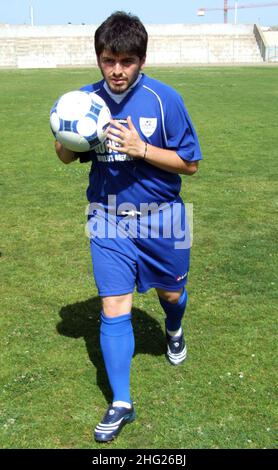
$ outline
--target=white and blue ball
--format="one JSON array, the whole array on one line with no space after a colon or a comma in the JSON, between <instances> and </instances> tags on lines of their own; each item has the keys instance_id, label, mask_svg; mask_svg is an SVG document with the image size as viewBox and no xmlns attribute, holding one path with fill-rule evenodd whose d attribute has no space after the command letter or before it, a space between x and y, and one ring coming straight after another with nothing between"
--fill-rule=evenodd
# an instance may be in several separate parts
<instances>
[{"instance_id":1,"label":"white and blue ball","mask_svg":"<svg viewBox=\"0 0 278 470\"><path fill-rule=\"evenodd\" d=\"M103 99L94 93L85 91L76 90L67 93L61 96L51 109L50 116L50 126L55 138L66 148L75 152L85 152L94 148L105 141L111 117L109 109Z\"/></svg>"}]
</instances>

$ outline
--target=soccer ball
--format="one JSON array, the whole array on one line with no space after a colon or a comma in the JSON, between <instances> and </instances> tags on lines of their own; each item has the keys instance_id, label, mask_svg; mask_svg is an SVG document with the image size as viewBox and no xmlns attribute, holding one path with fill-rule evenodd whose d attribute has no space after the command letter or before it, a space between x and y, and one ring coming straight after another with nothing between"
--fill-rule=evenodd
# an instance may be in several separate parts
<instances>
[{"instance_id":1,"label":"soccer ball","mask_svg":"<svg viewBox=\"0 0 278 470\"><path fill-rule=\"evenodd\" d=\"M55 103L50 112L50 126L55 138L66 148L75 152L85 152L94 148L105 141L111 117L109 109L103 99L94 93L83 91L71 91L61 96Z\"/></svg>"}]
</instances>

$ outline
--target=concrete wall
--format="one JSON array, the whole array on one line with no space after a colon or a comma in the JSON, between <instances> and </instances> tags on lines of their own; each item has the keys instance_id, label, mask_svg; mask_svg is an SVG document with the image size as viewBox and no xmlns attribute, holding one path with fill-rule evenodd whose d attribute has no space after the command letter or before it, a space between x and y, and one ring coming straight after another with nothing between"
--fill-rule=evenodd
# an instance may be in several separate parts
<instances>
[{"instance_id":1,"label":"concrete wall","mask_svg":"<svg viewBox=\"0 0 278 470\"><path fill-rule=\"evenodd\" d=\"M268 28L261 28L263 32L265 38L269 46L275 45L278 46L278 31L273 31Z\"/></svg>"},{"instance_id":2,"label":"concrete wall","mask_svg":"<svg viewBox=\"0 0 278 470\"><path fill-rule=\"evenodd\" d=\"M268 62L277 63L278 63L278 31L272 31L268 29L264 28L263 29L263 33L265 40L267 44L267 58Z\"/></svg>"},{"instance_id":3,"label":"concrete wall","mask_svg":"<svg viewBox=\"0 0 278 470\"><path fill-rule=\"evenodd\" d=\"M253 33L253 25L234 25L228 24L192 25L178 24L166 25L146 25L149 35L148 57L147 61L148 65L162 64L215 63L251 63L262 62L262 58ZM0 67L36 68L49 67L82 66L91 66L96 65L93 40L96 25L32 26L22 25L18 26L8 25L0 25Z\"/></svg>"}]
</instances>

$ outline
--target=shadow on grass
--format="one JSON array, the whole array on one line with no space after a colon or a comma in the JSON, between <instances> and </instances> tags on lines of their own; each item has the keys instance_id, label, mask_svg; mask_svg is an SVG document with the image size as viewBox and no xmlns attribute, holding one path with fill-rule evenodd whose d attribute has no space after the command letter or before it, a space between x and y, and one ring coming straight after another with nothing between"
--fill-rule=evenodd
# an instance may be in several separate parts
<instances>
[{"instance_id":1,"label":"shadow on grass","mask_svg":"<svg viewBox=\"0 0 278 470\"><path fill-rule=\"evenodd\" d=\"M106 375L105 369L99 344L99 335L101 302L98 296L85 301L62 307L59 313L61 318L61 322L57 324L57 332L61 335L77 339L83 337L87 348L89 358L96 368L97 374L97 383L109 404L112 398L109 384ZM158 321L153 318L146 312L137 308L132 308L134 334L135 338L135 355L139 353L154 355L161 355L165 353L165 336Z\"/></svg>"}]
</instances>

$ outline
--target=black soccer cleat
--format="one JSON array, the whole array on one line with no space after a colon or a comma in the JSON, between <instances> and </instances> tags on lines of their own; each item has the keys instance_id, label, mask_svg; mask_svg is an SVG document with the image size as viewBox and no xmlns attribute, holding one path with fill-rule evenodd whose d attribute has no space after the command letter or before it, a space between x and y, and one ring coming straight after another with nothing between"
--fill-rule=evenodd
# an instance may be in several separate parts
<instances>
[{"instance_id":1,"label":"black soccer cleat","mask_svg":"<svg viewBox=\"0 0 278 470\"><path fill-rule=\"evenodd\" d=\"M108 442L116 438L125 424L130 423L135 420L135 412L133 407L130 409L123 407L118 407L110 405L104 416L102 420L96 427L94 431L94 436L96 441L101 442Z\"/></svg>"},{"instance_id":2,"label":"black soccer cleat","mask_svg":"<svg viewBox=\"0 0 278 470\"><path fill-rule=\"evenodd\" d=\"M187 350L186 346L183 331L182 334L178 337L171 337L166 330L167 349L166 356L172 365L176 365L180 364L186 359L187 355Z\"/></svg>"}]
</instances>

